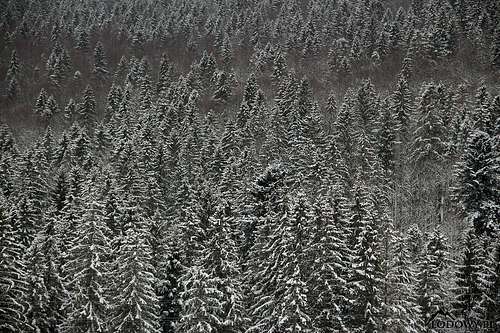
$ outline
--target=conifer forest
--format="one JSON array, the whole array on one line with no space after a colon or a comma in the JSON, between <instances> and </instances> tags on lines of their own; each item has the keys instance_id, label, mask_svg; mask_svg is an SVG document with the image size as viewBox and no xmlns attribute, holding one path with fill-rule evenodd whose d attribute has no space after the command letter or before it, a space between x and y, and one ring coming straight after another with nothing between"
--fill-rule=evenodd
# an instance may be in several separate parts
<instances>
[{"instance_id":1,"label":"conifer forest","mask_svg":"<svg viewBox=\"0 0 500 333\"><path fill-rule=\"evenodd\" d=\"M0 333L500 333L500 0L0 0Z\"/></svg>"}]
</instances>

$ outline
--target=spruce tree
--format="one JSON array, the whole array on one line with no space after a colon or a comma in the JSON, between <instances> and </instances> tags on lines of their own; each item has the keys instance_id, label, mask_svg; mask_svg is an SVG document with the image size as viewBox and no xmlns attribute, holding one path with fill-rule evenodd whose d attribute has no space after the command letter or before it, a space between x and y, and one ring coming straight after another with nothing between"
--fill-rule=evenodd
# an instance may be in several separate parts
<instances>
[{"instance_id":1,"label":"spruce tree","mask_svg":"<svg viewBox=\"0 0 500 333\"><path fill-rule=\"evenodd\" d=\"M159 300L155 292L153 268L151 264L151 250L148 243L143 241L147 236L146 221L139 207L127 199L122 213L125 219L124 234L119 247L115 267L116 282L113 288L116 293L113 297L113 306L110 324L114 332L128 332L155 333L159 332Z\"/></svg>"},{"instance_id":2,"label":"spruce tree","mask_svg":"<svg viewBox=\"0 0 500 333\"><path fill-rule=\"evenodd\" d=\"M396 89L391 97L391 107L396 118L397 126L398 141L405 142L409 139L410 122L411 117L413 113L413 101L411 93L409 89L407 78L403 75L400 75L397 85Z\"/></svg>"},{"instance_id":3,"label":"spruce tree","mask_svg":"<svg viewBox=\"0 0 500 333\"><path fill-rule=\"evenodd\" d=\"M349 270L351 253L346 243L348 230L347 229L345 199L342 194L335 192L330 204L324 197L314 206L311 224L312 233L308 251L308 258L314 258L310 268L311 272L308 284L309 288L308 297L310 304L313 327L323 332L347 332L345 316L349 306L350 289L346 285L349 278Z\"/></svg>"},{"instance_id":4,"label":"spruce tree","mask_svg":"<svg viewBox=\"0 0 500 333\"><path fill-rule=\"evenodd\" d=\"M252 190L253 202L251 216L243 224L244 239L242 251L243 255L245 280L248 287L249 314L252 321L250 325L249 331L255 331L269 330L277 324L276 312L278 299L275 299L273 295L277 287L279 272L275 270L277 257L276 249L280 244L282 237L282 217L286 203L286 194L288 190L286 184L287 177L282 165L270 165L257 179Z\"/></svg>"},{"instance_id":5,"label":"spruce tree","mask_svg":"<svg viewBox=\"0 0 500 333\"><path fill-rule=\"evenodd\" d=\"M158 79L156 89L158 95L162 94L166 94L168 89L169 89L173 82L173 66L166 54L162 54L162 56L160 64L160 68L158 74Z\"/></svg>"},{"instance_id":6,"label":"spruce tree","mask_svg":"<svg viewBox=\"0 0 500 333\"><path fill-rule=\"evenodd\" d=\"M7 215L4 198L0 195L0 265L2 268L0 271L0 289L2 297L0 303L0 329L7 333L21 332L30 328L26 323L25 313L26 305L24 302L27 298L28 293L26 279L26 270L22 256L23 248L16 237L15 230L10 220Z\"/></svg>"},{"instance_id":7,"label":"spruce tree","mask_svg":"<svg viewBox=\"0 0 500 333\"><path fill-rule=\"evenodd\" d=\"M33 328L35 332L57 332L63 321L65 313L63 305L66 302L67 292L63 284L61 273L61 269L60 236L57 231L57 218L51 207L49 212L44 217L44 226L38 233L27 252L26 261L29 265L28 283L30 291L28 301L30 305L27 314L28 321Z\"/></svg>"},{"instance_id":8,"label":"spruce tree","mask_svg":"<svg viewBox=\"0 0 500 333\"><path fill-rule=\"evenodd\" d=\"M492 41L491 48L491 62L494 67L497 71L500 70L500 24L498 24L493 35L494 36L494 40Z\"/></svg>"},{"instance_id":9,"label":"spruce tree","mask_svg":"<svg viewBox=\"0 0 500 333\"><path fill-rule=\"evenodd\" d=\"M418 266L418 282L417 286L418 290L417 302L421 309L421 314L423 322L427 325L433 314L440 310L446 309L448 305L447 301L445 285L446 271L448 269L449 259L447 240L439 229L436 228L431 234L424 251L419 259Z\"/></svg>"},{"instance_id":10,"label":"spruce tree","mask_svg":"<svg viewBox=\"0 0 500 333\"><path fill-rule=\"evenodd\" d=\"M267 320L271 320L271 330L288 332L307 333L313 332L313 328L310 313L310 302L307 297L308 291L306 282L309 278L309 272L307 268L307 246L310 236L308 232L311 221L311 215L310 206L303 194L298 193L295 200L285 207L285 213L279 221L281 225L272 237L279 243L274 245L271 254L271 267L281 267L281 274L276 274L276 289L271 291L271 296L275 303L275 307Z\"/></svg>"},{"instance_id":11,"label":"spruce tree","mask_svg":"<svg viewBox=\"0 0 500 333\"><path fill-rule=\"evenodd\" d=\"M457 185L456 192L468 221L473 225L477 233L490 232L495 228L495 223L500 217L500 211L496 202L498 197L498 187L495 183L498 177L497 164L492 140L487 133L480 131L475 131L469 136L460 162L457 169L458 187Z\"/></svg>"},{"instance_id":12,"label":"spruce tree","mask_svg":"<svg viewBox=\"0 0 500 333\"><path fill-rule=\"evenodd\" d=\"M7 91L7 97L11 100L15 100L18 96L20 92L19 83L16 77L14 77L9 81Z\"/></svg>"},{"instance_id":13,"label":"spruce tree","mask_svg":"<svg viewBox=\"0 0 500 333\"><path fill-rule=\"evenodd\" d=\"M419 117L414 135L413 149L412 156L413 160L423 168L430 168L436 164L443 160L446 149L445 140L445 127L440 113L441 111L437 106L437 94L435 85L429 83L423 90L417 109Z\"/></svg>"},{"instance_id":14,"label":"spruce tree","mask_svg":"<svg viewBox=\"0 0 500 333\"><path fill-rule=\"evenodd\" d=\"M283 77L284 78L286 76L287 68L286 60L281 52L278 52L274 59L273 68L273 72L272 77L275 81L279 83Z\"/></svg>"},{"instance_id":15,"label":"spruce tree","mask_svg":"<svg viewBox=\"0 0 500 333\"><path fill-rule=\"evenodd\" d=\"M408 247L408 239L396 231L391 236L390 258L387 258L388 274L385 280L386 297L384 300L384 310L385 314L384 326L388 332L396 332L415 333L420 332L424 323L420 317L420 311L417 302L417 277L416 272L412 264L411 254Z\"/></svg>"},{"instance_id":16,"label":"spruce tree","mask_svg":"<svg viewBox=\"0 0 500 333\"><path fill-rule=\"evenodd\" d=\"M483 271L484 259L480 246L479 239L475 234L474 229L470 228L464 233L462 258L457 268L455 282L456 286L453 290L455 297L453 307L458 317L469 319L479 319L478 305L481 299L480 280L480 276Z\"/></svg>"},{"instance_id":17,"label":"spruce tree","mask_svg":"<svg viewBox=\"0 0 500 333\"><path fill-rule=\"evenodd\" d=\"M375 210L372 202L372 198L369 195L366 199L364 210L366 213L361 216L353 231L357 236L355 241L352 265L354 271L350 283L353 289L353 312L347 316L352 329L364 332L378 332L381 328L381 297L382 278L380 245L381 237L378 230L379 219L381 218Z\"/></svg>"},{"instance_id":18,"label":"spruce tree","mask_svg":"<svg viewBox=\"0 0 500 333\"><path fill-rule=\"evenodd\" d=\"M230 79L229 78L227 73L223 71L220 71L214 75L215 81L215 90L212 97L214 100L219 101L223 103L227 102L231 95Z\"/></svg>"},{"instance_id":19,"label":"spruce tree","mask_svg":"<svg viewBox=\"0 0 500 333\"><path fill-rule=\"evenodd\" d=\"M103 45L99 40L99 43L98 41L94 50L94 73L101 75L105 75L108 73L106 57L104 51Z\"/></svg>"},{"instance_id":20,"label":"spruce tree","mask_svg":"<svg viewBox=\"0 0 500 333\"><path fill-rule=\"evenodd\" d=\"M76 31L76 35L75 48L80 51L84 52L88 51L90 45L88 32L87 31L85 27L79 26L77 30Z\"/></svg>"},{"instance_id":21,"label":"spruce tree","mask_svg":"<svg viewBox=\"0 0 500 333\"><path fill-rule=\"evenodd\" d=\"M37 99L33 110L35 114L40 116L44 113L46 104L48 99L48 96L46 90L43 88L42 88Z\"/></svg>"},{"instance_id":22,"label":"spruce tree","mask_svg":"<svg viewBox=\"0 0 500 333\"><path fill-rule=\"evenodd\" d=\"M81 102L79 103L78 110L79 120L83 125L88 127L92 126L93 122L95 121L96 115L96 102L95 98L94 91L90 85L88 85L83 93Z\"/></svg>"},{"instance_id":23,"label":"spruce tree","mask_svg":"<svg viewBox=\"0 0 500 333\"><path fill-rule=\"evenodd\" d=\"M160 282L159 291L161 296L160 301L160 322L163 333L174 333L176 324L178 323L180 317L181 307L181 299L180 294L182 291L181 277L182 277L183 268L181 264L181 254L177 232L167 236L168 241L166 253L167 253L162 269L164 276L163 281Z\"/></svg>"},{"instance_id":24,"label":"spruce tree","mask_svg":"<svg viewBox=\"0 0 500 333\"><path fill-rule=\"evenodd\" d=\"M20 67L20 63L18 58L17 51L14 49L11 54L10 62L9 65L6 76L6 81L9 82L13 80L14 78L18 79L19 77Z\"/></svg>"},{"instance_id":25,"label":"spruce tree","mask_svg":"<svg viewBox=\"0 0 500 333\"><path fill-rule=\"evenodd\" d=\"M222 323L218 319L220 313L222 309L222 305L220 301L222 297L221 293L216 287L216 280L201 267L195 265L190 267L183 276L182 282L184 289L181 295L184 300L181 314L181 318L175 331L177 333L210 333L216 331Z\"/></svg>"},{"instance_id":26,"label":"spruce tree","mask_svg":"<svg viewBox=\"0 0 500 333\"><path fill-rule=\"evenodd\" d=\"M48 99L45 105L45 108L42 114L43 118L48 119L52 118L52 117L58 113L59 109L57 102L52 94Z\"/></svg>"},{"instance_id":27,"label":"spruce tree","mask_svg":"<svg viewBox=\"0 0 500 333\"><path fill-rule=\"evenodd\" d=\"M480 282L482 293L478 308L481 319L496 323L497 328L500 324L500 242L498 242L498 236L491 238L491 247L487 248L491 251L486 254L485 269L480 276Z\"/></svg>"},{"instance_id":28,"label":"spruce tree","mask_svg":"<svg viewBox=\"0 0 500 333\"><path fill-rule=\"evenodd\" d=\"M109 306L108 292L110 276L107 259L110 249L107 226L104 221L103 208L99 194L96 189L86 189L84 212L79 220L76 238L72 240L73 245L69 250L69 260L64 265L64 270L72 276L68 282L67 287L71 294L70 302L66 306L68 314L62 327L63 332L108 332Z\"/></svg>"}]
</instances>

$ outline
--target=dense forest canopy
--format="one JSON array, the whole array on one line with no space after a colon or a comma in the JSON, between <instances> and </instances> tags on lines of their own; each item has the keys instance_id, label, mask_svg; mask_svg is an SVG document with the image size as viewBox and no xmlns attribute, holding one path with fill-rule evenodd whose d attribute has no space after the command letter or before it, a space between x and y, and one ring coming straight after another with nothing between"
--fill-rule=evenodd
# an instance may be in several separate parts
<instances>
[{"instance_id":1,"label":"dense forest canopy","mask_svg":"<svg viewBox=\"0 0 500 333\"><path fill-rule=\"evenodd\" d=\"M448 332L439 326L441 316L481 326L479 332L498 332L500 325L500 5L497 0L190 0L0 0L0 332L177 333L427 333Z\"/></svg>"}]
</instances>

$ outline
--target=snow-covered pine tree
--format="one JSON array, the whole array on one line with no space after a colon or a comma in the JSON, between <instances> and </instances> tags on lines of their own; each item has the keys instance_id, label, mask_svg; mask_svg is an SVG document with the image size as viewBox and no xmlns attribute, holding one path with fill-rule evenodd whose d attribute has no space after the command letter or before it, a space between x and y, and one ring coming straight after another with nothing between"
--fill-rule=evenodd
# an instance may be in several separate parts
<instances>
[{"instance_id":1,"label":"snow-covered pine tree","mask_svg":"<svg viewBox=\"0 0 500 333\"><path fill-rule=\"evenodd\" d=\"M235 235L238 231L233 229L235 228L233 218L228 204L219 203L215 209L215 213L211 218L209 223L208 238L205 248L202 253L206 253L200 259L200 265L214 278L215 286L220 292L220 300L221 310L218 321L220 322L218 329L222 332L244 332L248 323L248 320L244 306L243 291L243 281L239 265L240 263L237 244L235 240Z\"/></svg>"},{"instance_id":2,"label":"snow-covered pine tree","mask_svg":"<svg viewBox=\"0 0 500 333\"><path fill-rule=\"evenodd\" d=\"M7 91L7 97L11 100L15 100L18 96L20 92L19 82L18 81L16 77L14 77L9 81Z\"/></svg>"},{"instance_id":3,"label":"snow-covered pine tree","mask_svg":"<svg viewBox=\"0 0 500 333\"><path fill-rule=\"evenodd\" d=\"M104 75L108 74L109 70L108 72L106 57L103 44L99 41L96 45L94 49L94 67L93 72L98 75Z\"/></svg>"},{"instance_id":4,"label":"snow-covered pine tree","mask_svg":"<svg viewBox=\"0 0 500 333\"><path fill-rule=\"evenodd\" d=\"M353 290L353 306L352 310L348 315L349 328L355 332L361 332L372 333L380 331L382 327L381 317L382 315L382 302L381 297L382 277L381 239L379 232L382 216L378 216L379 213L374 209L374 199L368 191L363 207L363 214L359 216L360 219L355 227L354 233L356 236L353 252L352 267L353 271L349 284Z\"/></svg>"},{"instance_id":5,"label":"snow-covered pine tree","mask_svg":"<svg viewBox=\"0 0 500 333\"><path fill-rule=\"evenodd\" d=\"M22 256L24 250L18 239L16 239L15 229L7 215L5 198L0 195L0 268L0 291L1 295L0 308L0 330L7 333L13 333L22 332L30 329L25 317L25 313L27 306L24 302L27 298L29 292L26 280L26 268Z\"/></svg>"},{"instance_id":6,"label":"snow-covered pine tree","mask_svg":"<svg viewBox=\"0 0 500 333\"><path fill-rule=\"evenodd\" d=\"M481 272L484 272L484 254L481 250L480 238L477 237L473 228L469 228L464 232L463 239L463 251L461 261L458 265L456 271L455 287L453 289L455 299L453 303L453 307L458 317L470 319L479 319L478 305L482 297L480 281Z\"/></svg>"},{"instance_id":7,"label":"snow-covered pine tree","mask_svg":"<svg viewBox=\"0 0 500 333\"><path fill-rule=\"evenodd\" d=\"M83 93L81 102L79 104L78 108L78 112L79 120L84 126L91 127L95 120L96 114L96 101L94 91L90 85L87 85Z\"/></svg>"},{"instance_id":8,"label":"snow-covered pine tree","mask_svg":"<svg viewBox=\"0 0 500 333\"><path fill-rule=\"evenodd\" d=\"M73 98L70 98L67 105L66 106L63 113L65 120L69 123L71 123L73 119L74 121L74 117L76 114L76 104Z\"/></svg>"},{"instance_id":9,"label":"snow-covered pine tree","mask_svg":"<svg viewBox=\"0 0 500 333\"><path fill-rule=\"evenodd\" d=\"M158 317L160 313L159 300L155 292L153 268L151 264L151 250L148 243L144 241L147 237L146 220L136 202L129 199L123 201L122 214L126 219L124 227L124 231L116 260L115 269L113 273L116 277L115 283L113 287L114 293L112 301L113 306L110 326L114 332L158 333L160 329Z\"/></svg>"},{"instance_id":10,"label":"snow-covered pine tree","mask_svg":"<svg viewBox=\"0 0 500 333\"><path fill-rule=\"evenodd\" d=\"M274 59L273 68L273 72L272 77L278 84L287 74L287 65L286 60L282 53L283 52L278 52L275 57Z\"/></svg>"},{"instance_id":11,"label":"snow-covered pine tree","mask_svg":"<svg viewBox=\"0 0 500 333\"><path fill-rule=\"evenodd\" d=\"M457 177L458 183L456 189L456 193L464 211L466 218L475 228L477 233L490 232L495 228L495 221L499 221L500 217L500 209L497 202L499 193L498 186L494 186L498 177L498 164L494 150L493 141L487 133L477 130L469 135L461 160L458 164L457 169Z\"/></svg>"},{"instance_id":12,"label":"snow-covered pine tree","mask_svg":"<svg viewBox=\"0 0 500 333\"><path fill-rule=\"evenodd\" d=\"M89 39L89 35L85 27L79 25L76 31L75 49L85 52L88 51L90 44Z\"/></svg>"},{"instance_id":13,"label":"snow-covered pine tree","mask_svg":"<svg viewBox=\"0 0 500 333\"><path fill-rule=\"evenodd\" d=\"M19 78L20 66L20 64L16 49L13 49L11 53L10 61L6 76L6 81L9 82L13 80L14 78L17 79Z\"/></svg>"},{"instance_id":14,"label":"snow-covered pine tree","mask_svg":"<svg viewBox=\"0 0 500 333\"><path fill-rule=\"evenodd\" d=\"M158 75L158 79L156 89L157 95L163 94L167 94L168 90L172 84L173 79L173 66L171 62L166 54L162 54Z\"/></svg>"},{"instance_id":15,"label":"snow-covered pine tree","mask_svg":"<svg viewBox=\"0 0 500 333\"><path fill-rule=\"evenodd\" d=\"M436 86L432 83L424 87L417 109L417 112L419 116L416 129L414 133L414 138L412 156L413 161L425 170L434 166L438 163L443 160L446 149L444 138L446 130L438 107L436 106L437 100Z\"/></svg>"},{"instance_id":16,"label":"snow-covered pine tree","mask_svg":"<svg viewBox=\"0 0 500 333\"><path fill-rule=\"evenodd\" d=\"M422 319L426 326L433 313L448 308L447 299L447 295L445 287L446 272L450 262L448 250L447 240L440 230L436 227L430 236L425 249L420 258L418 264L417 287L418 293L417 298L417 302L420 307Z\"/></svg>"},{"instance_id":17,"label":"snow-covered pine tree","mask_svg":"<svg viewBox=\"0 0 500 333\"><path fill-rule=\"evenodd\" d=\"M491 134L494 126L494 113L492 115L492 111L494 112L494 105L492 104L493 100L492 97L484 85L477 89L475 96L475 101L474 110L471 112L470 117L471 122L474 129L482 131Z\"/></svg>"},{"instance_id":18,"label":"snow-covered pine tree","mask_svg":"<svg viewBox=\"0 0 500 333\"><path fill-rule=\"evenodd\" d=\"M283 166L278 164L272 164L256 180L252 190L253 202L251 216L243 222L244 241L242 250L245 279L248 290L248 309L251 320L249 331L261 332L269 330L277 324L276 307L279 300L274 297L274 293L277 287L279 273L276 269L278 254L276 250L280 245L283 233L282 220L286 204L286 195L288 191L287 176Z\"/></svg>"},{"instance_id":19,"label":"snow-covered pine tree","mask_svg":"<svg viewBox=\"0 0 500 333\"><path fill-rule=\"evenodd\" d=\"M86 332L103 333L109 330L109 302L108 295L110 284L110 276L108 257L110 253L109 234L103 215L104 209L98 187L89 183L86 185L83 210L83 215L79 218L76 238L71 241L73 245L69 250L69 259L63 266L65 272L70 276L67 282L67 289L71 292L71 297L65 307L69 313L61 327L62 332Z\"/></svg>"},{"instance_id":20,"label":"snow-covered pine tree","mask_svg":"<svg viewBox=\"0 0 500 333\"><path fill-rule=\"evenodd\" d=\"M390 256L387 260L388 273L385 279L386 298L384 300L384 326L388 333L420 333L424 323L420 317L419 307L417 303L417 279L416 272L412 264L411 254L408 248L408 238L396 231L391 234Z\"/></svg>"},{"instance_id":21,"label":"snow-covered pine tree","mask_svg":"<svg viewBox=\"0 0 500 333\"><path fill-rule=\"evenodd\" d=\"M307 258L311 261L310 276L308 283L308 297L310 304L313 327L321 332L347 332L345 321L345 316L348 311L350 291L347 284L351 259L351 253L346 243L348 233L346 217L346 200L339 191L332 193L331 203L323 196L313 207L310 243L307 252Z\"/></svg>"},{"instance_id":22,"label":"snow-covered pine tree","mask_svg":"<svg viewBox=\"0 0 500 333\"><path fill-rule=\"evenodd\" d=\"M47 100L48 100L48 96L46 90L43 88L42 88L35 103L35 105L33 111L35 114L41 116L44 112Z\"/></svg>"},{"instance_id":23,"label":"snow-covered pine tree","mask_svg":"<svg viewBox=\"0 0 500 333\"><path fill-rule=\"evenodd\" d=\"M377 149L377 155L382 165L386 179L391 180L395 171L395 163L397 139L397 134L395 129L397 120L387 102L383 107L378 120L378 127L377 136L378 140Z\"/></svg>"},{"instance_id":24,"label":"snow-covered pine tree","mask_svg":"<svg viewBox=\"0 0 500 333\"><path fill-rule=\"evenodd\" d=\"M217 282L204 268L197 265L193 265L187 269L183 276L181 281L184 291L180 294L183 300L180 320L175 330L176 333L209 333L216 332L222 324L220 320L219 316L222 311L222 305L220 301L222 294L217 288Z\"/></svg>"},{"instance_id":25,"label":"snow-covered pine tree","mask_svg":"<svg viewBox=\"0 0 500 333\"><path fill-rule=\"evenodd\" d=\"M407 79L404 75L400 75L396 88L391 97L391 106L394 117L395 115L397 127L396 127L397 137L398 141L404 144L409 140L410 130L410 122L414 107L413 100Z\"/></svg>"},{"instance_id":26,"label":"snow-covered pine tree","mask_svg":"<svg viewBox=\"0 0 500 333\"><path fill-rule=\"evenodd\" d=\"M496 323L496 328L498 328L500 324L500 244L498 236L491 238L491 247L489 248L490 252L486 254L485 269L480 276L480 283L482 292L482 296L478 308L481 319L490 321Z\"/></svg>"},{"instance_id":27,"label":"snow-covered pine tree","mask_svg":"<svg viewBox=\"0 0 500 333\"><path fill-rule=\"evenodd\" d=\"M51 207L49 211L44 217L44 226L37 234L26 255L26 261L28 264L28 276L29 290L28 299L29 307L27 313L28 322L33 328L35 332L56 332L62 323L65 315L63 304L67 301L68 295L62 280L61 271L61 259L59 235L56 228L58 222L55 209L57 207Z\"/></svg>"},{"instance_id":28,"label":"snow-covered pine tree","mask_svg":"<svg viewBox=\"0 0 500 333\"><path fill-rule=\"evenodd\" d=\"M310 313L310 303L308 299L308 287L306 283L309 279L309 262L307 258L307 246L311 240L309 234L311 219L311 211L310 206L304 194L297 192L293 201L284 207L284 213L279 219L280 225L271 237L277 242L269 244L272 249L269 262L271 265L269 269L275 270L275 288L269 291L274 304L274 308L266 320L270 320L270 330L278 332L288 332L307 333L314 332Z\"/></svg>"},{"instance_id":29,"label":"snow-covered pine tree","mask_svg":"<svg viewBox=\"0 0 500 333\"><path fill-rule=\"evenodd\" d=\"M53 95L50 95L45 105L45 108L42 114L42 117L48 121L50 119L59 112L59 108L57 102L54 97Z\"/></svg>"},{"instance_id":30,"label":"snow-covered pine tree","mask_svg":"<svg viewBox=\"0 0 500 333\"><path fill-rule=\"evenodd\" d=\"M173 232L167 236L167 242L168 242L166 251L167 255L162 266L163 279L160 283L158 290L160 295L160 322L163 333L175 333L175 327L180 319L181 307L181 299L180 294L182 291L181 279L184 268L182 266L181 262L182 256L178 236L176 232ZM176 230L176 228L172 228L171 230Z\"/></svg>"},{"instance_id":31,"label":"snow-covered pine tree","mask_svg":"<svg viewBox=\"0 0 500 333\"><path fill-rule=\"evenodd\" d=\"M491 52L490 50L491 58L491 62L493 66L497 71L500 70L500 24L497 24L497 26L493 35L494 37L493 43L491 45Z\"/></svg>"},{"instance_id":32,"label":"snow-covered pine tree","mask_svg":"<svg viewBox=\"0 0 500 333\"><path fill-rule=\"evenodd\" d=\"M231 93L230 80L228 74L224 71L219 71L214 74L215 84L215 90L212 97L214 100L223 103L227 102L230 97L231 97Z\"/></svg>"}]
</instances>

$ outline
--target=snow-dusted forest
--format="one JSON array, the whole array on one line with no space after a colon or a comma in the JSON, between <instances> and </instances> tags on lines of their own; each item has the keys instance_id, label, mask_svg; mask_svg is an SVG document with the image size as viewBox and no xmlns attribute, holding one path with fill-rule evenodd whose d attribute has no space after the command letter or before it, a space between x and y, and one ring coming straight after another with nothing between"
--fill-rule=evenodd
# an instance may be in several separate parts
<instances>
[{"instance_id":1,"label":"snow-dusted forest","mask_svg":"<svg viewBox=\"0 0 500 333\"><path fill-rule=\"evenodd\" d=\"M478 332L500 332L500 2L493 0L0 0L0 333L413 333L464 332L468 324Z\"/></svg>"}]
</instances>

